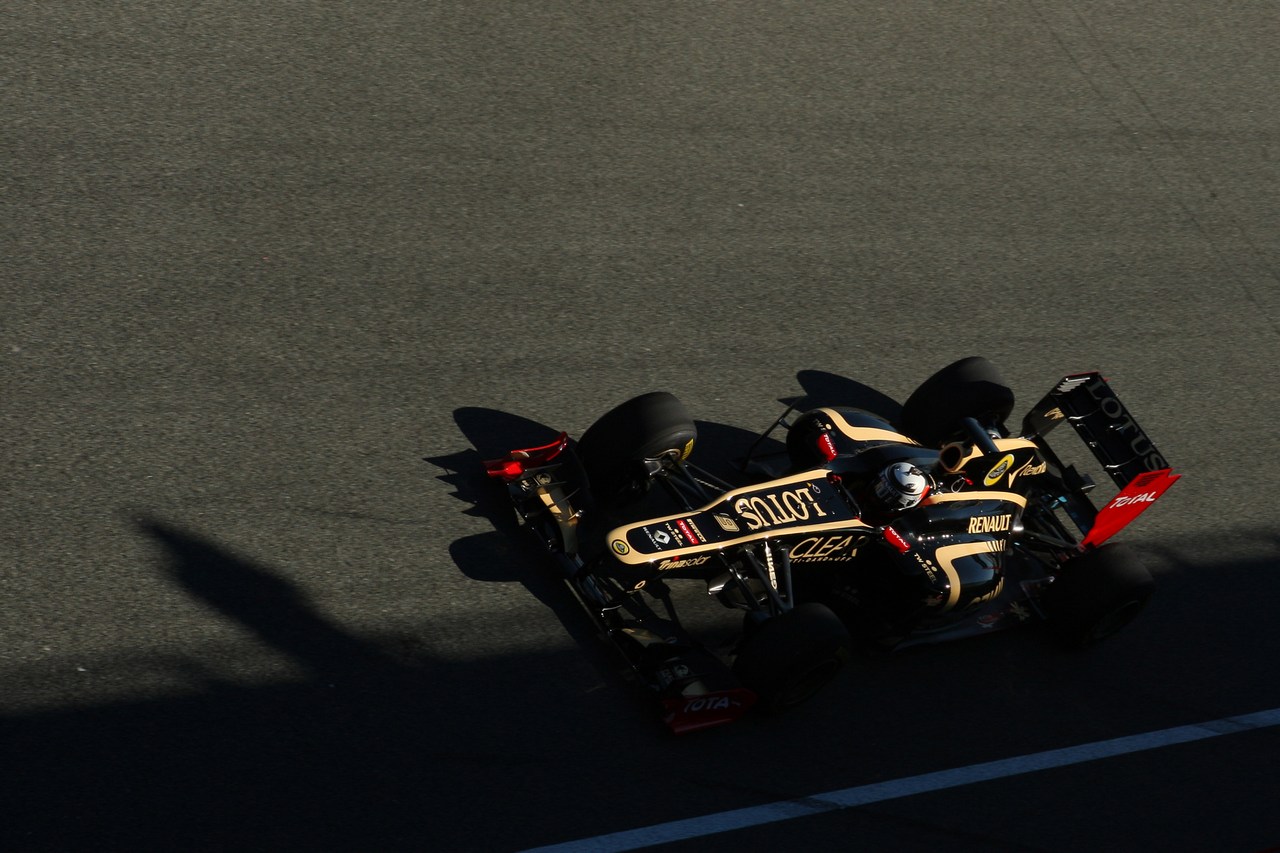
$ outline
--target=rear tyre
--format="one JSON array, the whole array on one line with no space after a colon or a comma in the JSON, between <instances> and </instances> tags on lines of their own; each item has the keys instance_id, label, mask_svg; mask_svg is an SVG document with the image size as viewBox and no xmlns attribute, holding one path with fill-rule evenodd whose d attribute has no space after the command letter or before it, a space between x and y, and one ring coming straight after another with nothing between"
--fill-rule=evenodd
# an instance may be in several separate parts
<instances>
[{"instance_id":1,"label":"rear tyre","mask_svg":"<svg viewBox=\"0 0 1280 853\"><path fill-rule=\"evenodd\" d=\"M1081 648L1090 646L1116 633L1140 613L1154 592L1155 581L1132 550L1121 544L1107 544L1068 561L1045 591L1043 601L1045 612L1054 634L1068 647Z\"/></svg>"},{"instance_id":2,"label":"rear tyre","mask_svg":"<svg viewBox=\"0 0 1280 853\"><path fill-rule=\"evenodd\" d=\"M907 434L929 447L939 447L949 441L964 436L960 420L970 416L985 426L1001 425L1011 415L1015 402L1013 393L996 367L984 357L975 356L959 360L940 370L920 385L903 406L901 426Z\"/></svg>"},{"instance_id":3,"label":"rear tyre","mask_svg":"<svg viewBox=\"0 0 1280 853\"><path fill-rule=\"evenodd\" d=\"M799 705L811 698L832 680L849 660L852 646L847 629L830 609L821 604L807 603L760 623L743 643L733 667L735 673L743 684L758 695L757 707L767 712L779 713Z\"/></svg>"},{"instance_id":4,"label":"rear tyre","mask_svg":"<svg viewBox=\"0 0 1280 853\"><path fill-rule=\"evenodd\" d=\"M692 450L696 435L696 427L686 408L677 398L666 392L651 392L624 402L601 417L585 432L577 444L577 451L595 499L607 506L623 505L647 491L650 480L644 461L671 455L685 460Z\"/></svg>"}]
</instances>

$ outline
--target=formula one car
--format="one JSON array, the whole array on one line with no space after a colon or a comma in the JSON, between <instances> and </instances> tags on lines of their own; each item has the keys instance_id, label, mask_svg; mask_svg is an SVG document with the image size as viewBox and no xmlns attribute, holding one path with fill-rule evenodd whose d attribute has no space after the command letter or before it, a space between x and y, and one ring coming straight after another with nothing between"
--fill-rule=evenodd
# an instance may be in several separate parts
<instances>
[{"instance_id":1,"label":"formula one car","mask_svg":"<svg viewBox=\"0 0 1280 853\"><path fill-rule=\"evenodd\" d=\"M793 405L759 438L731 476L718 476L690 462L697 430L685 407L669 393L654 392L631 399L602 416L574 446L566 433L547 446L517 450L485 464L489 475L505 484L520 523L555 558L571 591L661 705L665 724L678 733L731 722L753 706L778 711L805 701L832 680L849 657L854 637L890 649L963 637L1041 619L1069 645L1085 646L1113 634L1137 614L1153 591L1152 577L1130 551L1108 541L1169 488L1177 477L1098 372L1064 377L1010 430L1014 396L990 361L972 356L940 370L910 395L895 422L863 410L836 405L804 410ZM729 649L714 650L694 637L675 612L668 581L697 580L724 606L743 613L741 634ZM1099 510L1091 500L1092 478L1062 460L1045 439L1064 421L1083 441L1120 491ZM783 428L786 448L765 453L773 435ZM665 497L664 511L653 511L653 496ZM645 505L638 519L625 513Z\"/></svg>"}]
</instances>

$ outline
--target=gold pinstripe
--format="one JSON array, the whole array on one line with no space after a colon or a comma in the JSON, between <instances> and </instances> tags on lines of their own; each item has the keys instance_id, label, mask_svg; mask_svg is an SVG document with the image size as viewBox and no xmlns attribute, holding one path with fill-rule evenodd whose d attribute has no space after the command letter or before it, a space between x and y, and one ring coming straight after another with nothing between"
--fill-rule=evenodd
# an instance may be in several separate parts
<instances>
[{"instance_id":1,"label":"gold pinstripe","mask_svg":"<svg viewBox=\"0 0 1280 853\"><path fill-rule=\"evenodd\" d=\"M1013 492L989 490L982 491L941 492L931 493L921 504L925 506L948 502L979 500L998 500L1013 503L1024 509L1026 505L1026 497Z\"/></svg>"},{"instance_id":2,"label":"gold pinstripe","mask_svg":"<svg viewBox=\"0 0 1280 853\"><path fill-rule=\"evenodd\" d=\"M882 440L891 441L916 446L921 446L915 441L891 429L855 426L851 424L837 411L829 408L823 408L818 410L825 414L844 435L855 440L863 441Z\"/></svg>"},{"instance_id":3,"label":"gold pinstripe","mask_svg":"<svg viewBox=\"0 0 1280 853\"><path fill-rule=\"evenodd\" d=\"M940 547L935 552L935 558L950 582L950 593L948 599L941 612L947 612L955 606L959 599L961 583L953 562L963 557L983 553L995 553L1003 550L1003 543L997 540L963 543Z\"/></svg>"}]
</instances>

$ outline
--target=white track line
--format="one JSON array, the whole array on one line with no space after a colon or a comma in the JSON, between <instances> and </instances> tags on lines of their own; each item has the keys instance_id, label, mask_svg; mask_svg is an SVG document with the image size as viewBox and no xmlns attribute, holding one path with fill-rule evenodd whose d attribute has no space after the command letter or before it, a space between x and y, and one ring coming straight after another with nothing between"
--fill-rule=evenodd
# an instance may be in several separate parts
<instances>
[{"instance_id":1,"label":"white track line","mask_svg":"<svg viewBox=\"0 0 1280 853\"><path fill-rule=\"evenodd\" d=\"M1250 714L1022 756L850 788L804 798L776 802L538 848L525 853L601 853L630 850L653 845L679 841L930 792L1227 735L1280 725L1280 708Z\"/></svg>"}]
</instances>

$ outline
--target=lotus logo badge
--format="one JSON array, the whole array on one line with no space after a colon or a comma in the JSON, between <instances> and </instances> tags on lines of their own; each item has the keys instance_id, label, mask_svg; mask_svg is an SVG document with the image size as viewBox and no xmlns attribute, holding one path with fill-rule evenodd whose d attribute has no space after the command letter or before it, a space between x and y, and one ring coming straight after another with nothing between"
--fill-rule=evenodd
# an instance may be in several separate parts
<instances>
[{"instance_id":1,"label":"lotus logo badge","mask_svg":"<svg viewBox=\"0 0 1280 853\"><path fill-rule=\"evenodd\" d=\"M984 485L989 487L994 485L1007 473L1014 462L1014 458L1012 454L1006 454L984 478Z\"/></svg>"}]
</instances>

